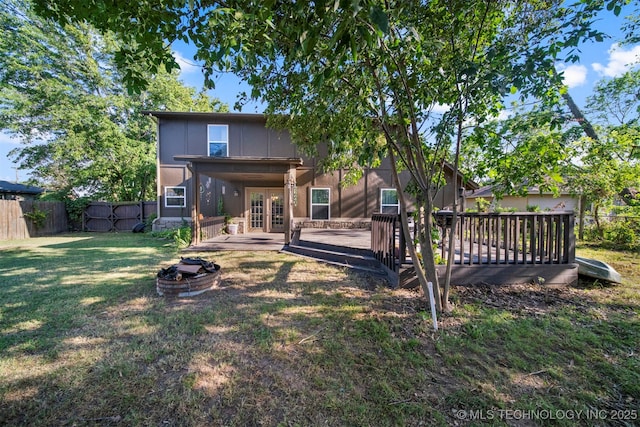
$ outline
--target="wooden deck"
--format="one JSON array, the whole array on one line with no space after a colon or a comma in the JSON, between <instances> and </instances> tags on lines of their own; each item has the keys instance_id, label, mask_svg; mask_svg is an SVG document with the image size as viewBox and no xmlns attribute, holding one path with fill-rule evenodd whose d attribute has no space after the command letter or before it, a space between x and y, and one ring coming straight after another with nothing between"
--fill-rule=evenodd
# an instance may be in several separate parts
<instances>
[{"instance_id":1,"label":"wooden deck","mask_svg":"<svg viewBox=\"0 0 640 427\"><path fill-rule=\"evenodd\" d=\"M452 269L452 283L463 285L482 284L543 283L547 285L567 285L577 282L578 272L575 257L575 238L573 233L574 213L512 213L506 214L461 214L455 231L447 227L446 215L441 219L443 233L442 243L439 247L440 254L446 261L448 254L447 233L454 232L455 254ZM398 215L373 215L371 230L301 229L297 240L303 245L307 242L345 248L345 254L351 249L368 250L385 267L392 286L415 287L417 282L413 266L408 258L403 237L400 231ZM235 235L224 234L209 238L198 245L191 247L188 251L221 251L228 250L251 251L267 250L278 251L286 247L283 233L248 233ZM438 265L437 269L440 280L444 280L447 265Z\"/></svg>"},{"instance_id":2,"label":"wooden deck","mask_svg":"<svg viewBox=\"0 0 640 427\"><path fill-rule=\"evenodd\" d=\"M460 214L455 230L451 229L451 215L445 214L438 216L442 238L439 248L441 257L448 260L448 233L454 233L454 263L452 267L452 283L464 285L484 283L496 285L518 283L543 283L549 285L566 285L575 283L578 277L577 266L575 262L575 237L573 232L574 218L573 212L553 213ZM372 226L372 250L389 271L390 277L403 287L414 287L418 284L413 266L406 258L404 240L399 232L399 218L395 215L374 215ZM445 278L446 265L437 265L440 280Z\"/></svg>"},{"instance_id":3,"label":"wooden deck","mask_svg":"<svg viewBox=\"0 0 640 427\"><path fill-rule=\"evenodd\" d=\"M285 246L283 233L253 232L249 233L232 235L226 234L219 234L201 241L201 242L186 249L188 251L279 251ZM300 240L309 242L342 246L346 248L365 249L370 249L371 243L371 234L369 230L351 229L302 229L300 236Z\"/></svg>"}]
</instances>

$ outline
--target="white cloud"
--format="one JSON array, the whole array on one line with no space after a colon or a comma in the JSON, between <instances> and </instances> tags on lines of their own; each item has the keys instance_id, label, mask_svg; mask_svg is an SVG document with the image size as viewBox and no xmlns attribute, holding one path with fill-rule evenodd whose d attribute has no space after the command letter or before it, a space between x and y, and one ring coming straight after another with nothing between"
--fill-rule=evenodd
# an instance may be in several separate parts
<instances>
[{"instance_id":1,"label":"white cloud","mask_svg":"<svg viewBox=\"0 0 640 427\"><path fill-rule=\"evenodd\" d=\"M14 146L19 145L19 140L15 138L13 138L7 133L3 131L0 131L0 145L9 145Z\"/></svg>"},{"instance_id":2,"label":"white cloud","mask_svg":"<svg viewBox=\"0 0 640 427\"><path fill-rule=\"evenodd\" d=\"M187 59L180 53L176 51L172 51L173 56L180 67L182 74L187 74L199 72L201 71L200 67L192 60Z\"/></svg>"},{"instance_id":3,"label":"white cloud","mask_svg":"<svg viewBox=\"0 0 640 427\"><path fill-rule=\"evenodd\" d=\"M609 56L607 65L603 65L599 63L593 63L592 68L601 75L609 77L614 77L619 76L625 72L640 61L640 45L632 47L627 50L614 43L608 51Z\"/></svg>"},{"instance_id":4,"label":"white cloud","mask_svg":"<svg viewBox=\"0 0 640 427\"><path fill-rule=\"evenodd\" d=\"M443 114L449 111L450 109L450 105L444 104L437 104L433 106L432 112L435 113L439 114Z\"/></svg>"},{"instance_id":5,"label":"white cloud","mask_svg":"<svg viewBox=\"0 0 640 427\"><path fill-rule=\"evenodd\" d=\"M564 64L558 64L557 67L559 72L563 72L563 82L566 86L570 88L574 88L582 85L586 83L587 72L587 68L585 66L576 64L567 66Z\"/></svg>"},{"instance_id":6,"label":"white cloud","mask_svg":"<svg viewBox=\"0 0 640 427\"><path fill-rule=\"evenodd\" d=\"M502 109L504 110L500 110L500 111L495 119L498 121L502 121L507 119L513 116L513 111L510 111L506 109Z\"/></svg>"}]
</instances>

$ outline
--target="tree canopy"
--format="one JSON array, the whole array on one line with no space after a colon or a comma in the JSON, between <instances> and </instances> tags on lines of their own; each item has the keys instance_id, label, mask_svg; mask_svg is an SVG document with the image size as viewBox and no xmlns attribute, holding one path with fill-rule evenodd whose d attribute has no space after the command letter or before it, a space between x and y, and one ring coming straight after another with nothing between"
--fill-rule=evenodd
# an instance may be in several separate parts
<instances>
[{"instance_id":1,"label":"tree canopy","mask_svg":"<svg viewBox=\"0 0 640 427\"><path fill-rule=\"evenodd\" d=\"M70 23L62 25L41 18L34 14L28 3L8 0L0 13L0 128L20 139L23 145L12 152L21 169L30 169L35 182L61 194L73 196L84 195L111 201L142 200L155 197L155 135L152 119L142 114L144 110L174 109L198 111L211 111L226 107L178 81L177 70L170 74L161 69L157 74L144 73L150 84L134 96L129 95L114 61L120 45L112 32L99 33L88 23Z\"/></svg>"},{"instance_id":2,"label":"tree canopy","mask_svg":"<svg viewBox=\"0 0 640 427\"><path fill-rule=\"evenodd\" d=\"M202 62L209 83L219 70L232 70L253 87L248 97L266 100L268 113L279 114L270 123L288 127L297 143L311 151L320 140L330 141L327 167L350 167L354 172L389 155L395 168L397 192L403 202L405 188L396 176L403 168L411 174L415 197L423 213L418 222L421 258L415 245L409 249L423 287L431 280L438 291L438 305L447 306L447 288L439 289L431 238L433 199L442 177L443 163L451 160L456 166L459 149L474 127L480 126L501 111L506 96L543 98L549 103L560 99L561 77L553 70L557 59L574 60L578 57L577 45L583 40L603 37L591 27L597 13L606 8L618 13L625 2L585 0L569 5L562 1L478 1L454 0L416 1L344 0L304 2L233 0L225 1L173 0L112 3L101 0L36 0L39 12L60 22L87 21L104 30L114 31L123 42L116 58L131 88L144 88L141 69L173 69L176 65L167 48L175 39L192 43L197 48L196 59ZM412 241L406 228L407 241Z\"/></svg>"}]
</instances>

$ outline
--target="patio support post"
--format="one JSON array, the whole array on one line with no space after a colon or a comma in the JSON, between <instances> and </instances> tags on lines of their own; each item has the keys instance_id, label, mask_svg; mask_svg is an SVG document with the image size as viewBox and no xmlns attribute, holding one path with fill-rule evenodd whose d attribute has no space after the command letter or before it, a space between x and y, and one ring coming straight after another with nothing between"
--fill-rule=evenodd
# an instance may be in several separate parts
<instances>
[{"instance_id":1,"label":"patio support post","mask_svg":"<svg viewBox=\"0 0 640 427\"><path fill-rule=\"evenodd\" d=\"M192 191L193 198L192 207L192 211L191 215L192 219L192 228L193 232L192 237L192 245L198 245L200 242L200 224L199 220L200 204L201 204L200 197L201 199L199 188L200 190L200 175L197 164L196 162L192 167L192 180L193 184Z\"/></svg>"},{"instance_id":2,"label":"patio support post","mask_svg":"<svg viewBox=\"0 0 640 427\"><path fill-rule=\"evenodd\" d=\"M284 241L285 245L290 244L293 230L293 211L294 193L296 185L296 167L290 164L288 171L284 175L284 234L285 232Z\"/></svg>"}]
</instances>

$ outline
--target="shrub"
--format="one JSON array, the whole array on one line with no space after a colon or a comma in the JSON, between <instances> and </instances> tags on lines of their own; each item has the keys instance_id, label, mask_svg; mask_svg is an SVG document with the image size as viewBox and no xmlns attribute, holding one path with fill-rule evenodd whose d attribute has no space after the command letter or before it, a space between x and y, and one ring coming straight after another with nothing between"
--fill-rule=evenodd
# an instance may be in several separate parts
<instances>
[{"instance_id":1,"label":"shrub","mask_svg":"<svg viewBox=\"0 0 640 427\"><path fill-rule=\"evenodd\" d=\"M152 229L152 225L154 220L157 218L157 214L155 213L151 213L144 221L145 227L145 231L150 230Z\"/></svg>"},{"instance_id":2,"label":"shrub","mask_svg":"<svg viewBox=\"0 0 640 427\"><path fill-rule=\"evenodd\" d=\"M68 198L64 199L70 225L74 229L82 229L83 219L84 213L91 201L88 197L74 198L76 199Z\"/></svg>"},{"instance_id":3,"label":"shrub","mask_svg":"<svg viewBox=\"0 0 640 427\"><path fill-rule=\"evenodd\" d=\"M585 240L589 242L597 242L608 248L623 250L633 250L640 249L640 221L635 218L631 218L619 217L612 221L602 222L600 231L595 224L585 228Z\"/></svg>"},{"instance_id":4,"label":"shrub","mask_svg":"<svg viewBox=\"0 0 640 427\"><path fill-rule=\"evenodd\" d=\"M48 212L46 211L40 210L34 206L32 212L26 212L22 215L31 221L36 229L42 228L45 224Z\"/></svg>"},{"instance_id":5,"label":"shrub","mask_svg":"<svg viewBox=\"0 0 640 427\"><path fill-rule=\"evenodd\" d=\"M192 230L190 226L182 226L174 230L175 234L173 235L173 239L178 249L186 248L191 244L192 236Z\"/></svg>"},{"instance_id":6,"label":"shrub","mask_svg":"<svg viewBox=\"0 0 640 427\"><path fill-rule=\"evenodd\" d=\"M640 246L637 221L616 220L608 223L604 228L604 239L610 242L617 247L628 249L633 249L636 247Z\"/></svg>"},{"instance_id":7,"label":"shrub","mask_svg":"<svg viewBox=\"0 0 640 427\"><path fill-rule=\"evenodd\" d=\"M173 229L161 231L152 232L151 236L164 239L173 240L174 243L177 249L182 249L187 247L191 244L192 236L192 230L190 226L183 224L181 227Z\"/></svg>"}]
</instances>

